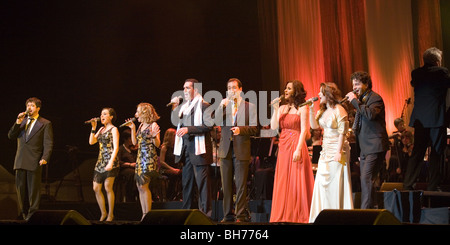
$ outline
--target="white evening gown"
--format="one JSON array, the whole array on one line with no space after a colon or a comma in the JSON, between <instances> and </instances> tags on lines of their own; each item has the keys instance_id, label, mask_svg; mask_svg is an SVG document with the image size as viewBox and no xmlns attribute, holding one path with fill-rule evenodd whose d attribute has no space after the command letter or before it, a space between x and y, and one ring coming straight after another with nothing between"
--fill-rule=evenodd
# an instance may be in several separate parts
<instances>
[{"instance_id":1,"label":"white evening gown","mask_svg":"<svg viewBox=\"0 0 450 245\"><path fill-rule=\"evenodd\" d=\"M341 134L346 134L348 130L348 126L347 113L343 107L338 104L335 108L330 111L333 113L324 113L319 120L319 125L324 129L321 155L318 162L318 168L316 174L312 200L310 214L309 222L313 223L321 211L325 209L353 209L353 204L350 169L349 164L350 148L347 141L344 142L342 158L340 162L334 161L334 156L337 151L339 136Z\"/></svg>"}]
</instances>

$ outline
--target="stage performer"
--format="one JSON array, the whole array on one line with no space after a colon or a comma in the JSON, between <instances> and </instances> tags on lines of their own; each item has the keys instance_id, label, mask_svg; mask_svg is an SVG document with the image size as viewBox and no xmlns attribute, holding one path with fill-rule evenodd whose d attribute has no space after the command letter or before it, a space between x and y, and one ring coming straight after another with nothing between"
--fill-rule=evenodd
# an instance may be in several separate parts
<instances>
[{"instance_id":1,"label":"stage performer","mask_svg":"<svg viewBox=\"0 0 450 245\"><path fill-rule=\"evenodd\" d=\"M135 178L139 193L140 202L142 211L142 220L148 212L151 211L152 205L152 195L149 186L151 179L157 177L157 167L158 155L156 150L160 145L160 130L159 125L155 122L160 118L152 105L148 103L140 103L137 107L135 117L140 124L137 130L135 125L129 118L128 120L131 131L131 138L133 145L138 145L137 157L135 171Z\"/></svg>"},{"instance_id":2,"label":"stage performer","mask_svg":"<svg viewBox=\"0 0 450 245\"><path fill-rule=\"evenodd\" d=\"M89 144L92 145L99 143L99 153L97 161L95 165L93 177L93 188L97 202L99 206L101 213L100 221L112 221L114 218L114 211L115 195L113 189L114 181L118 174L120 169L119 162L117 156L119 148L119 131L113 124L117 117L114 108L103 108L101 112L100 121L103 125L96 133L97 124L98 118L90 119L92 128L89 139ZM107 197L109 208L107 213L104 196L102 190L103 185L104 185Z\"/></svg>"},{"instance_id":3,"label":"stage performer","mask_svg":"<svg viewBox=\"0 0 450 245\"><path fill-rule=\"evenodd\" d=\"M318 168L316 173L309 222L313 223L320 212L325 209L353 209L353 205L351 181L351 176L349 164L350 156L350 148L346 138L349 126L348 115L346 110L339 102L341 99L341 92L337 87L335 83L321 83L318 96L320 100L320 109L314 117L314 103L310 108L310 123L312 129L318 129L322 127L324 131L323 136L322 149L318 163Z\"/></svg>"},{"instance_id":4,"label":"stage performer","mask_svg":"<svg viewBox=\"0 0 450 245\"><path fill-rule=\"evenodd\" d=\"M212 119L210 115L205 115L205 110L211 105L203 100L197 86L200 83L195 79L186 79L183 86L184 92L184 102L179 110L178 116L179 120L176 133L174 149L175 163L183 162L182 177L183 198L182 209L191 209L195 208L193 203L195 196L194 188L197 186L199 195L198 209L210 217L212 213L211 200L211 196L210 165L213 161L212 152L211 131L213 124ZM175 96L172 100L172 109L176 109L179 104L179 99Z\"/></svg>"},{"instance_id":5,"label":"stage performer","mask_svg":"<svg viewBox=\"0 0 450 245\"><path fill-rule=\"evenodd\" d=\"M448 69L441 66L442 58L442 51L434 47L426 50L423 54L424 65L412 71L411 76L412 77L411 84L414 88L414 105L409 124L410 127L414 127L414 144L412 153L409 159L403 187L408 190L412 190L418 176L419 176L425 153L428 146L432 146L429 156L428 174L429 178L427 190L432 191L440 190L440 186L441 177L440 168L444 160L444 152L446 145L446 130L449 118L445 118L446 102L447 91L450 86L450 77Z\"/></svg>"},{"instance_id":6,"label":"stage performer","mask_svg":"<svg viewBox=\"0 0 450 245\"><path fill-rule=\"evenodd\" d=\"M370 76L367 72L359 71L352 74L350 79L353 86L353 92L349 92L346 96L347 100L351 103L356 110L355 121L351 130L356 134L357 145L360 149L361 195L361 209L368 209L374 207L373 194L374 196L374 181L378 174L382 169L386 153L389 148L389 142L386 129L385 114L385 107L384 102L381 96L372 90L372 81Z\"/></svg>"},{"instance_id":7,"label":"stage performer","mask_svg":"<svg viewBox=\"0 0 450 245\"><path fill-rule=\"evenodd\" d=\"M250 136L256 136L258 132L256 108L254 104L244 101L241 96L242 90L242 84L240 80L236 78L230 78L227 83L227 97L221 101L220 107L223 119L221 129L221 134L218 155L220 159L220 165L223 193L223 209L224 217L222 222L232 221L241 222L248 222L250 219L250 214L248 209L247 194L247 180L251 155L251 141ZM236 198L235 209L232 208L233 202L233 180L236 188Z\"/></svg>"},{"instance_id":8,"label":"stage performer","mask_svg":"<svg viewBox=\"0 0 450 245\"><path fill-rule=\"evenodd\" d=\"M19 212L20 212L19 218L27 220L39 209L41 194L42 166L48 163L53 149L53 134L52 123L39 115L42 103L40 99L34 97L27 99L25 104L26 111L18 114L15 124L11 128L8 133L8 138L12 140L17 139L17 148L14 165L16 188L18 199Z\"/></svg>"},{"instance_id":9,"label":"stage performer","mask_svg":"<svg viewBox=\"0 0 450 245\"><path fill-rule=\"evenodd\" d=\"M279 102L273 103L274 111L271 120L271 127L274 131L279 128L281 132L279 137L278 154L275 172L271 213L270 222L279 222L308 223L314 183L314 178L312 170L311 161L306 143L306 137L310 129L309 124L309 111L308 106L299 107L305 102L306 92L302 83L296 80L287 82L284 92L284 96L287 104L279 106Z\"/></svg>"}]
</instances>

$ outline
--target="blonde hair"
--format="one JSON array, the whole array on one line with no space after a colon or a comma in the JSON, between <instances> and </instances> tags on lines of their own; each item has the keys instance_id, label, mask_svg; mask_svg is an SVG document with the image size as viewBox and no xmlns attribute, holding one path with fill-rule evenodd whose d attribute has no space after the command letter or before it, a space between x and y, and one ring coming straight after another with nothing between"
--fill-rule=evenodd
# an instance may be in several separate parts
<instances>
[{"instance_id":1,"label":"blonde hair","mask_svg":"<svg viewBox=\"0 0 450 245\"><path fill-rule=\"evenodd\" d=\"M140 118L142 118L142 121L150 124L156 121L160 118L156 111L152 105L148 103L141 103L137 105L138 109L140 107L141 109Z\"/></svg>"}]
</instances>

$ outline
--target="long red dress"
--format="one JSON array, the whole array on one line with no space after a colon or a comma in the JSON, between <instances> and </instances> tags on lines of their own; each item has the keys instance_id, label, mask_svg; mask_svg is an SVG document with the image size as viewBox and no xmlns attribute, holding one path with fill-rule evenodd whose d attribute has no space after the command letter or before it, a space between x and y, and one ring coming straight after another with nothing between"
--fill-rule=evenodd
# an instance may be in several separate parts
<instances>
[{"instance_id":1,"label":"long red dress","mask_svg":"<svg viewBox=\"0 0 450 245\"><path fill-rule=\"evenodd\" d=\"M297 146L301 131L301 127L300 116L296 114L284 114L280 116L279 124L281 131L278 147L278 156L276 165L271 212L270 222L308 223L313 190L314 186L314 177L306 143L301 147L301 152L302 156L299 162L293 162L293 154Z\"/></svg>"}]
</instances>

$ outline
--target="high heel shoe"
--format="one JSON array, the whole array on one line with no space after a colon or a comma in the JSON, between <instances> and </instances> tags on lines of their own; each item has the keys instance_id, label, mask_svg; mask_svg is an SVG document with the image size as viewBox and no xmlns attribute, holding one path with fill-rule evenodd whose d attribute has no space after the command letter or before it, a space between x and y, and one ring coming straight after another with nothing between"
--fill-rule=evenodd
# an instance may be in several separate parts
<instances>
[{"instance_id":1,"label":"high heel shoe","mask_svg":"<svg viewBox=\"0 0 450 245\"><path fill-rule=\"evenodd\" d=\"M102 222L106 220L107 216L105 215L106 216L101 216L100 220L98 221Z\"/></svg>"},{"instance_id":2,"label":"high heel shoe","mask_svg":"<svg viewBox=\"0 0 450 245\"><path fill-rule=\"evenodd\" d=\"M148 213L143 213L141 220L142 221L143 221L145 217L147 214Z\"/></svg>"}]
</instances>

